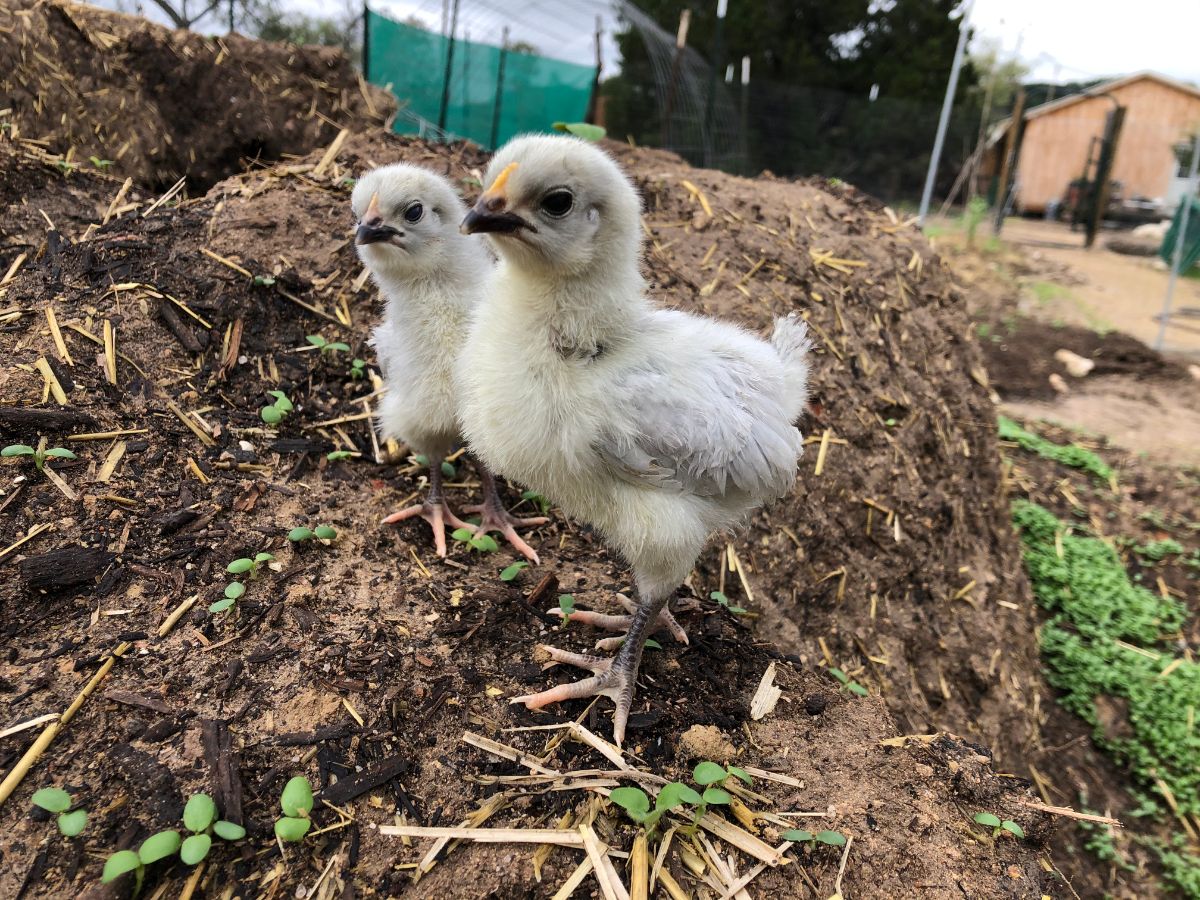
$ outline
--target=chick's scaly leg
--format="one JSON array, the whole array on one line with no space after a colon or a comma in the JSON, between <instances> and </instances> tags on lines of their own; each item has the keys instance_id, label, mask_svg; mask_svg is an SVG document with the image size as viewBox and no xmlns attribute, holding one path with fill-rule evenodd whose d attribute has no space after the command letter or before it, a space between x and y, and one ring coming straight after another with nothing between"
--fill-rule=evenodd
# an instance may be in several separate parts
<instances>
[{"instance_id":1,"label":"chick's scaly leg","mask_svg":"<svg viewBox=\"0 0 1200 900\"><path fill-rule=\"evenodd\" d=\"M589 610L573 610L568 617L569 621L590 625L606 630L625 633L628 629L638 605L624 594L617 594L617 598L630 615L611 615ZM688 635L669 610L669 606L665 603L650 633L660 628L668 631L677 642L687 645L689 641ZM624 640L624 634L618 636L599 640L595 645L597 649L608 650L616 649ZM561 615L560 608L547 609L548 615Z\"/></svg>"},{"instance_id":2,"label":"chick's scaly leg","mask_svg":"<svg viewBox=\"0 0 1200 900\"><path fill-rule=\"evenodd\" d=\"M474 526L459 519L450 509L444 499L442 485L442 474L439 460L430 464L429 475L429 485L424 502L395 512L383 519L383 524L392 524L419 516L429 523L432 528L437 555L444 558L447 554L445 530L447 525L455 529L464 528L474 532Z\"/></svg>"},{"instance_id":3,"label":"chick's scaly leg","mask_svg":"<svg viewBox=\"0 0 1200 900\"><path fill-rule=\"evenodd\" d=\"M668 594L656 599L643 598L631 618L629 630L616 656L610 659L546 648L553 660L591 670L596 675L581 681L562 685L534 694L513 698L512 703L524 703L528 709L537 709L556 702L602 695L612 698L617 706L614 716L614 739L618 746L622 744L636 688L636 681L646 637L666 604Z\"/></svg>"},{"instance_id":4,"label":"chick's scaly leg","mask_svg":"<svg viewBox=\"0 0 1200 900\"><path fill-rule=\"evenodd\" d=\"M475 459L483 488L484 500L482 504L464 507L464 512L468 514L481 513L481 522L477 530L482 533L493 531L500 532L511 545L530 561L535 564L541 563L538 555L517 533L515 529L519 527L536 527L547 523L549 519L543 516L528 518L521 518L513 516L506 510L499 495L495 477L481 460Z\"/></svg>"}]
</instances>

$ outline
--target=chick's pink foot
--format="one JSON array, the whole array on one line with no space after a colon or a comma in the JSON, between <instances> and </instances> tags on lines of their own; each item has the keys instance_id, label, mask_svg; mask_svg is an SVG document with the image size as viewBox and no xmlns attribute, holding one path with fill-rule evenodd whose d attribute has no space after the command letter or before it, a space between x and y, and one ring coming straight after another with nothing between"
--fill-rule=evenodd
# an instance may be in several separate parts
<instances>
[{"instance_id":1,"label":"chick's pink foot","mask_svg":"<svg viewBox=\"0 0 1200 900\"><path fill-rule=\"evenodd\" d=\"M437 555L444 558L447 554L446 527L450 525L451 529L465 528L474 533L476 527L458 518L450 509L443 499L436 500L428 498L421 503L396 511L382 520L383 524L394 524L415 517L420 517L430 524L433 534Z\"/></svg>"},{"instance_id":2,"label":"chick's pink foot","mask_svg":"<svg viewBox=\"0 0 1200 900\"><path fill-rule=\"evenodd\" d=\"M614 650L625 640L625 634L631 626L633 615L638 605L624 594L617 594L617 599L628 611L628 615L612 615L590 610L573 610L568 617L569 621L589 625L609 631L622 632L620 636L598 640L595 645L597 649ZM665 605L658 616L653 630L666 629L678 643L689 645L689 639L685 630L674 617ZM553 608L546 611L550 615L561 615L561 609Z\"/></svg>"},{"instance_id":3,"label":"chick's pink foot","mask_svg":"<svg viewBox=\"0 0 1200 900\"><path fill-rule=\"evenodd\" d=\"M494 476L485 465L477 460L477 464L484 492L484 500L482 504L464 507L464 512L468 514L480 513L481 521L477 528L480 533L499 532L519 552L532 563L539 564L540 560L537 552L517 534L516 529L534 527L546 524L550 520L544 516L525 518L515 517L506 510L499 495Z\"/></svg>"},{"instance_id":4,"label":"chick's pink foot","mask_svg":"<svg viewBox=\"0 0 1200 900\"><path fill-rule=\"evenodd\" d=\"M614 738L618 747L623 742L626 726L634 697L638 667L637 660L630 664L630 654L621 654L611 659L570 652L551 647L544 647L552 660L592 671L594 676L577 682L562 684L541 692L512 698L511 703L524 703L527 709L536 710L553 703L597 696L606 696L615 701Z\"/></svg>"}]
</instances>

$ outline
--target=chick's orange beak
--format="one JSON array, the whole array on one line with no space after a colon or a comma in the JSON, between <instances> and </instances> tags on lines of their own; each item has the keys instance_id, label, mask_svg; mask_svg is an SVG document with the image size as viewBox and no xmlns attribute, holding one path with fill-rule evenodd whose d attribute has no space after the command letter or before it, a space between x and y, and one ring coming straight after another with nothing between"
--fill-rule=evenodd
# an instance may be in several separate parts
<instances>
[{"instance_id":1,"label":"chick's orange beak","mask_svg":"<svg viewBox=\"0 0 1200 900\"><path fill-rule=\"evenodd\" d=\"M536 227L517 214L507 210L508 198L506 192L506 185L512 173L518 166L518 162L513 162L503 169L463 220L460 229L464 234L491 233L513 233L523 228L536 232Z\"/></svg>"}]
</instances>

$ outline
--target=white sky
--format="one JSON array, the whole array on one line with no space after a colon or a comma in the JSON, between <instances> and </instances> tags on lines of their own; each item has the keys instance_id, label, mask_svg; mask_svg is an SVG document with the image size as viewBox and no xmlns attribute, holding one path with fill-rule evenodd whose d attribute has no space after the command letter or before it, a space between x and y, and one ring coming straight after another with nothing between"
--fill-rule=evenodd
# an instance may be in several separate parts
<instances>
[{"instance_id":1,"label":"white sky","mask_svg":"<svg viewBox=\"0 0 1200 900\"><path fill-rule=\"evenodd\" d=\"M1054 80L1056 70L1060 81L1120 75L1148 68L1177 79L1200 84L1200 0L977 0L972 23L978 35L999 39L1006 54L1014 54L1020 41L1020 58L1033 67L1032 78L1039 80Z\"/></svg>"},{"instance_id":2,"label":"white sky","mask_svg":"<svg viewBox=\"0 0 1200 900\"><path fill-rule=\"evenodd\" d=\"M1034 79L1067 81L1121 75L1148 68L1178 79L1200 84L1200 0L977 0L972 23L979 38L996 40L1008 56L1019 50ZM503 24L510 25L512 41L524 40L534 45L540 53L580 64L592 64L594 57L594 22L596 14L604 17L604 69L610 75L620 66L610 36L616 24L611 0L460 0L460 36L467 30L473 40L498 45ZM372 7L400 19L414 14L439 31L443 0L371 0ZM341 11L342 0L283 0L284 7L318 15ZM159 21L150 3L144 3L147 13ZM96 0L101 5L112 6L119 0ZM729 0L733 5L763 0ZM698 6L718 0L694 0Z\"/></svg>"}]
</instances>

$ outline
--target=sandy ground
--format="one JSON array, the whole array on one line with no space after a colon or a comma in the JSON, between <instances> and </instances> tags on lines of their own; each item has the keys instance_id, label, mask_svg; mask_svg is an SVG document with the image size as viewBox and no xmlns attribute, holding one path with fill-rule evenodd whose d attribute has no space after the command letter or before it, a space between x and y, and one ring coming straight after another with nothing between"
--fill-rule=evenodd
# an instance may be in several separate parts
<instances>
[{"instance_id":1,"label":"sandy ground","mask_svg":"<svg viewBox=\"0 0 1200 900\"><path fill-rule=\"evenodd\" d=\"M1039 256L1070 267L1079 277L1079 284L1046 292L1035 300L1041 308L1032 312L1040 317L1095 328L1120 330L1152 346L1157 335L1159 324L1156 318L1161 311L1167 290L1168 274L1154 258L1138 257L1114 253L1104 246L1107 235L1101 234L1092 250L1083 249L1083 232L1073 232L1065 225L1040 220L1011 218L1005 223L1001 236L1004 240L1021 246L1033 257ZM1167 330L1164 351L1200 359L1200 279L1180 279L1177 284L1173 306L1175 313ZM1194 316L1179 315L1180 311L1190 307L1196 311Z\"/></svg>"}]
</instances>

